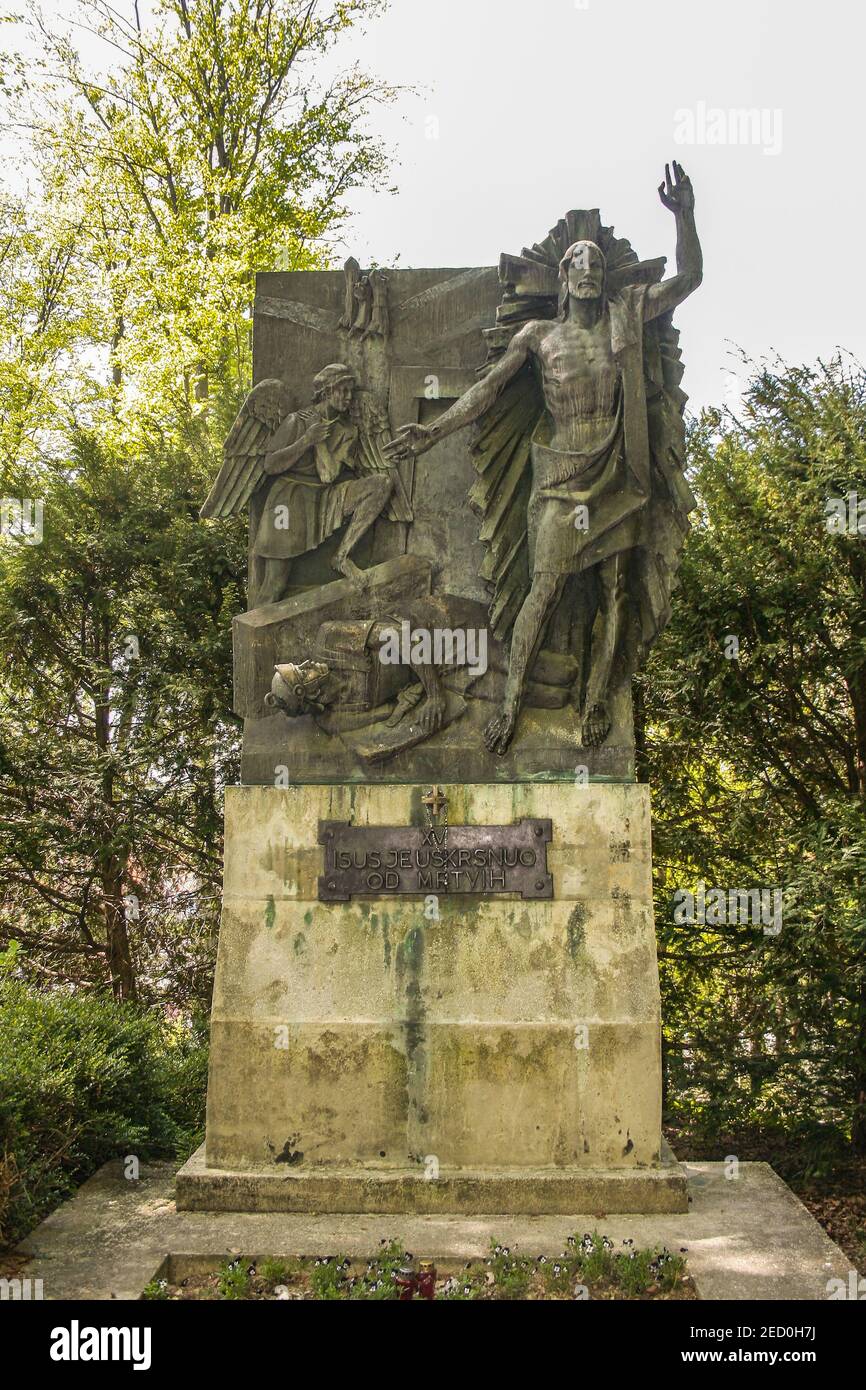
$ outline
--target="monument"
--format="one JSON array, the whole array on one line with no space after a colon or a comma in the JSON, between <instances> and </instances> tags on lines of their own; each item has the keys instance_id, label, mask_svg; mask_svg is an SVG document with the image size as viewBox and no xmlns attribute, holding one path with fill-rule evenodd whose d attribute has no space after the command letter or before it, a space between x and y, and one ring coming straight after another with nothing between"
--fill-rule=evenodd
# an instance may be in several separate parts
<instances>
[{"instance_id":1,"label":"monument","mask_svg":"<svg viewBox=\"0 0 866 1390\"><path fill-rule=\"evenodd\" d=\"M206 1143L177 1177L179 1207L235 1210L557 1212L686 1210L685 1178L662 1141L659 993L652 904L649 789L635 782L630 680L666 623L693 498L684 476L683 371L672 311L702 280L691 182L674 162L658 192L676 221L676 273L666 278L664 258L645 261L592 210L570 211L543 240L492 267L425 270L290 272L259 275L254 320L254 385L226 442L223 466L201 511L204 518L250 512L249 610L234 622L234 706L244 721L242 785L226 791L223 909L214 995Z\"/></svg>"}]
</instances>

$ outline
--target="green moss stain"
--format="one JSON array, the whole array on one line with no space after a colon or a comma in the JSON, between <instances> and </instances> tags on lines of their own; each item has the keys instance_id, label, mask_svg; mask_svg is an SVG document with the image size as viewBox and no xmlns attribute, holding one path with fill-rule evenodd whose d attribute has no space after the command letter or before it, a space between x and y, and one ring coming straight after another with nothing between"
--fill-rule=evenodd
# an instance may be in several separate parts
<instances>
[{"instance_id":1,"label":"green moss stain","mask_svg":"<svg viewBox=\"0 0 866 1390\"><path fill-rule=\"evenodd\" d=\"M415 926L409 930L397 949L396 960L397 975L401 980L406 973L417 974L423 965L424 939L423 927Z\"/></svg>"},{"instance_id":2,"label":"green moss stain","mask_svg":"<svg viewBox=\"0 0 866 1390\"><path fill-rule=\"evenodd\" d=\"M276 914L275 903L273 895L268 895L265 911L265 924L267 929L270 930L274 927Z\"/></svg>"},{"instance_id":3,"label":"green moss stain","mask_svg":"<svg viewBox=\"0 0 866 1390\"><path fill-rule=\"evenodd\" d=\"M302 955L306 948L306 938L302 932L298 932L294 938L293 943L293 948L295 955Z\"/></svg>"},{"instance_id":4,"label":"green moss stain","mask_svg":"<svg viewBox=\"0 0 866 1390\"><path fill-rule=\"evenodd\" d=\"M312 925L313 919L313 915L312 910L307 910L304 915L303 919L306 926L309 927Z\"/></svg>"},{"instance_id":5,"label":"green moss stain","mask_svg":"<svg viewBox=\"0 0 866 1390\"><path fill-rule=\"evenodd\" d=\"M395 962L398 987L405 995L405 1012L402 1023L406 1051L408 1112L410 1119L409 1143L421 1136L414 1124L425 1125L428 1119L426 1104L426 1010L423 997L422 982L424 962L425 934L422 926L417 925L410 928L397 948Z\"/></svg>"},{"instance_id":6,"label":"green moss stain","mask_svg":"<svg viewBox=\"0 0 866 1390\"><path fill-rule=\"evenodd\" d=\"M427 808L423 805L424 788L420 786L415 786L410 790L409 824L414 825L427 825Z\"/></svg>"},{"instance_id":7,"label":"green moss stain","mask_svg":"<svg viewBox=\"0 0 866 1390\"><path fill-rule=\"evenodd\" d=\"M582 904L577 904L570 914L566 928L567 948L572 961L576 962L584 947L585 937L586 909Z\"/></svg>"},{"instance_id":8,"label":"green moss stain","mask_svg":"<svg viewBox=\"0 0 866 1390\"><path fill-rule=\"evenodd\" d=\"M614 907L613 931L618 935L625 935L633 932L635 924L632 912L632 901L630 892L618 887L613 889L611 895Z\"/></svg>"}]
</instances>

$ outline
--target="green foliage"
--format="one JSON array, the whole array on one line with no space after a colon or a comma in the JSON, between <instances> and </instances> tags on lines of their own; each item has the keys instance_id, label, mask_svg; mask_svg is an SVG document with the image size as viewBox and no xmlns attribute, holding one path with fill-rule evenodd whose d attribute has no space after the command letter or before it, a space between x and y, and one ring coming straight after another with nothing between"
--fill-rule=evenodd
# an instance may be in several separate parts
<instances>
[{"instance_id":1,"label":"green foliage","mask_svg":"<svg viewBox=\"0 0 866 1390\"><path fill-rule=\"evenodd\" d=\"M37 984L111 989L116 997L188 1007L206 1005L209 996L221 875L222 788L238 778L239 722L231 712L231 617L245 606L246 542L244 518L204 525L197 512L220 465L221 443L251 381L251 311L257 270L322 268L347 216L348 190L381 185L388 161L367 118L394 93L356 65L338 69L339 46L382 7L379 0L159 0L143 16L98 0L82 0L71 24L29 5L31 45L7 66L17 122L25 105L33 189L26 201L0 188L0 497L39 499L45 510L41 544L0 541L0 874L0 943L15 938L28 947L21 966ZM76 45L85 30L100 37L86 62Z\"/></svg>"},{"instance_id":2,"label":"green foliage","mask_svg":"<svg viewBox=\"0 0 866 1390\"><path fill-rule=\"evenodd\" d=\"M756 371L739 420L709 411L690 436L692 483L700 502L684 555L674 615L641 683L647 776L653 788L656 886L669 1114L695 1134L814 1130L818 1170L843 1133L862 1151L866 1148L866 555L865 537L827 529L828 498L866 497L866 372L839 358L816 367ZM674 893L709 886L783 890L783 931L765 935L761 922L678 922L674 910ZM739 659L725 659L728 636L739 638Z\"/></svg>"},{"instance_id":3,"label":"green foliage","mask_svg":"<svg viewBox=\"0 0 866 1390\"><path fill-rule=\"evenodd\" d=\"M164 425L193 403L247 389L250 363L249 313L256 270L319 268L346 219L346 195L352 188L381 186L387 170L385 151L367 126L368 114L395 94L356 65L336 69L331 55L359 24L382 10L380 0L234 0L215 6L207 0L156 0L146 21L99 0L81 0L74 19L102 36L102 70L80 56L77 29L58 21L48 25L33 6L30 29L40 59L33 113L34 151L53 218L71 226L89 267L81 302L108 350L119 409L136 425L146 415ZM135 406L127 390L132 381L144 401Z\"/></svg>"},{"instance_id":4,"label":"green foliage","mask_svg":"<svg viewBox=\"0 0 866 1390\"><path fill-rule=\"evenodd\" d=\"M297 1278L300 1268L299 1261L288 1261L271 1258L266 1258L258 1267L258 1275L271 1290L277 1285L286 1284Z\"/></svg>"},{"instance_id":5,"label":"green foliage","mask_svg":"<svg viewBox=\"0 0 866 1390\"><path fill-rule=\"evenodd\" d=\"M347 1272L348 1262L344 1259L338 1259L334 1257L323 1257L315 1260L310 1273L311 1288L315 1299L325 1301L333 1301L348 1298L348 1279Z\"/></svg>"},{"instance_id":6,"label":"green foliage","mask_svg":"<svg viewBox=\"0 0 866 1390\"><path fill-rule=\"evenodd\" d=\"M167 1280L163 1279L152 1279L145 1286L142 1292L142 1298L146 1301L166 1301L171 1297Z\"/></svg>"},{"instance_id":7,"label":"green foliage","mask_svg":"<svg viewBox=\"0 0 866 1390\"><path fill-rule=\"evenodd\" d=\"M314 1298L324 1301L346 1300L351 1301L392 1301L398 1298L399 1289L395 1281L397 1273L409 1257L400 1241L382 1242L382 1249L376 1258L368 1261L362 1275L351 1274L351 1261L345 1257L319 1257L309 1265L310 1283Z\"/></svg>"},{"instance_id":8,"label":"green foliage","mask_svg":"<svg viewBox=\"0 0 866 1390\"><path fill-rule=\"evenodd\" d=\"M591 1234L585 1234L579 1245L575 1235L574 1239L574 1272L587 1285L613 1279L616 1267L612 1250L612 1243L596 1231Z\"/></svg>"},{"instance_id":9,"label":"green foliage","mask_svg":"<svg viewBox=\"0 0 866 1390\"><path fill-rule=\"evenodd\" d=\"M536 1266L540 1270L545 1291L550 1294L574 1296L577 1289L584 1289L593 1297L593 1290L619 1289L627 1298L640 1298L656 1286L668 1293L675 1288L685 1272L685 1262L681 1255L674 1256L665 1248L636 1248L632 1240L623 1241L623 1250L616 1251L610 1239L596 1231L579 1237L575 1234L568 1238L566 1248L557 1257L542 1257L534 1264L528 1260L517 1261L506 1248L495 1242L488 1263L494 1274L494 1297L520 1298L525 1296Z\"/></svg>"},{"instance_id":10,"label":"green foliage","mask_svg":"<svg viewBox=\"0 0 866 1390\"><path fill-rule=\"evenodd\" d=\"M26 968L38 971L38 980L113 985L121 995L168 998L177 1007L208 1000L220 881L221 785L237 777L237 722L227 714L230 704L230 616L242 603L243 542L198 524L189 459L175 453L118 459L90 435L76 437L71 465L44 473L41 485L47 520L43 544L0 549L0 636L6 656L0 675L0 853L4 882L0 930L27 945Z\"/></svg>"},{"instance_id":11,"label":"green foliage","mask_svg":"<svg viewBox=\"0 0 866 1390\"><path fill-rule=\"evenodd\" d=\"M663 1289L670 1292L682 1278L686 1270L686 1262L682 1255L673 1255L664 1248L661 1253L656 1255L651 1263L651 1267L654 1266L654 1274Z\"/></svg>"},{"instance_id":12,"label":"green foliage","mask_svg":"<svg viewBox=\"0 0 866 1390\"><path fill-rule=\"evenodd\" d=\"M568 1238L568 1248L559 1257L519 1258L514 1252L494 1241L488 1260L471 1260L460 1272L443 1279L440 1271L434 1297L439 1301L535 1300L546 1296L584 1298L588 1296L639 1298L673 1292L685 1273L685 1260L663 1249L636 1250L632 1241L623 1241L624 1251L615 1255L609 1238L595 1234ZM414 1263L400 1241L381 1242L380 1253L368 1262L362 1274L353 1272L358 1266L345 1257L303 1257L290 1261L268 1258L255 1267L242 1256L223 1263L213 1277L184 1280L182 1285L169 1285L166 1280L151 1280L144 1297L156 1299L198 1296L237 1300L272 1298L279 1285L295 1285L276 1296L324 1301L393 1301L401 1298L400 1270ZM587 1269L596 1269L597 1277L592 1292L581 1282Z\"/></svg>"},{"instance_id":13,"label":"green foliage","mask_svg":"<svg viewBox=\"0 0 866 1390\"><path fill-rule=\"evenodd\" d=\"M37 993L15 977L16 951L0 957L0 1154L14 1162L15 1180L0 1211L0 1243L13 1243L97 1166L111 1158L186 1157L196 1145L202 1130L207 1058L203 1030L195 1025L168 1023L155 1012L120 1006L105 998Z\"/></svg>"},{"instance_id":14,"label":"green foliage","mask_svg":"<svg viewBox=\"0 0 866 1390\"><path fill-rule=\"evenodd\" d=\"M435 1295L435 1301L481 1301L490 1293L484 1265L478 1264L471 1264L459 1274L446 1279Z\"/></svg>"},{"instance_id":15,"label":"green foliage","mask_svg":"<svg viewBox=\"0 0 866 1390\"><path fill-rule=\"evenodd\" d=\"M529 1285L534 1267L531 1260L518 1256L500 1242L493 1240L490 1245L491 1253L487 1263L493 1276L498 1297L516 1299L524 1297Z\"/></svg>"},{"instance_id":16,"label":"green foliage","mask_svg":"<svg viewBox=\"0 0 866 1390\"><path fill-rule=\"evenodd\" d=\"M363 1274L358 1278L351 1278L348 1296L354 1300L381 1301L389 1301L398 1298L399 1291L394 1279L408 1257L404 1247L397 1239L384 1243L378 1256L367 1264Z\"/></svg>"},{"instance_id":17,"label":"green foliage","mask_svg":"<svg viewBox=\"0 0 866 1390\"><path fill-rule=\"evenodd\" d=\"M244 1299L248 1297L250 1289L251 1277L248 1269L242 1265L240 1258L224 1262L218 1272L218 1288L221 1297L228 1300Z\"/></svg>"},{"instance_id":18,"label":"green foliage","mask_svg":"<svg viewBox=\"0 0 866 1390\"><path fill-rule=\"evenodd\" d=\"M541 1266L544 1285L547 1292L565 1294L571 1292L577 1269L577 1261L564 1255L558 1258L550 1259L545 1257Z\"/></svg>"},{"instance_id":19,"label":"green foliage","mask_svg":"<svg viewBox=\"0 0 866 1390\"><path fill-rule=\"evenodd\" d=\"M654 1281L651 1267L654 1257L653 1251L646 1249L618 1253L613 1257L612 1270L615 1281L629 1296L636 1297L644 1293Z\"/></svg>"}]
</instances>

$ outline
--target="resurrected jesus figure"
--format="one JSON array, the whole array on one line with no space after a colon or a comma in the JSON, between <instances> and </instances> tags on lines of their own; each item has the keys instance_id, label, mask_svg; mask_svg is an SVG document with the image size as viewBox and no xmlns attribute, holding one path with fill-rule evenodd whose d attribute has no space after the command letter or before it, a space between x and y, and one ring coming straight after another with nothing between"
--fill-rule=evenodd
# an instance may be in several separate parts
<instances>
[{"instance_id":1,"label":"resurrected jesus figure","mask_svg":"<svg viewBox=\"0 0 866 1390\"><path fill-rule=\"evenodd\" d=\"M694 198L690 180L675 161L659 189L660 199L677 218L676 274L655 284L637 283L609 295L605 255L593 241L578 241L569 246L559 265L559 312L554 319L532 319L521 327L491 370L432 425L408 424L386 449L392 460L425 452L442 439L483 416L529 360L541 384L545 409L533 432L531 446L532 481L526 520L529 587L513 625L503 706L485 728L486 747L502 755L513 737L528 672L569 575L594 573L597 604L590 639L582 735L585 746L602 745L611 730L611 691L618 651L627 620L629 559L636 547L651 546L652 500L658 469L649 444L642 325L673 310L702 282L702 257L694 219Z\"/></svg>"}]
</instances>

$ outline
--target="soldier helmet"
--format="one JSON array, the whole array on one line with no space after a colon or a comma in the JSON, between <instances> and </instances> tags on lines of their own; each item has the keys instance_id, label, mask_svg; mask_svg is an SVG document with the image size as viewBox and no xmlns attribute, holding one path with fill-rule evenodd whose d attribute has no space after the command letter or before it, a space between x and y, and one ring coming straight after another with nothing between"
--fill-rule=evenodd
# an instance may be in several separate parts
<instances>
[{"instance_id":1,"label":"soldier helmet","mask_svg":"<svg viewBox=\"0 0 866 1390\"><path fill-rule=\"evenodd\" d=\"M328 669L321 663L307 661L302 663L284 663L276 666L270 691L265 697L265 705L269 708L279 708L290 717L296 717L323 707L318 697L322 679Z\"/></svg>"}]
</instances>

